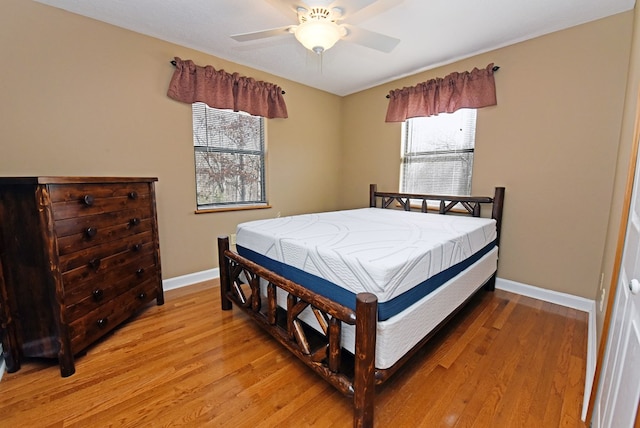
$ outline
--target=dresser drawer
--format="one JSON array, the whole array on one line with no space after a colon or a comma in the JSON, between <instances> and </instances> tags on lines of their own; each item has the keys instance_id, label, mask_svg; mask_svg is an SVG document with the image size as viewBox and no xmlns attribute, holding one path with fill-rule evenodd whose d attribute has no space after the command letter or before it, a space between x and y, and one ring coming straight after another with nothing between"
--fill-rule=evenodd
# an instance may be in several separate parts
<instances>
[{"instance_id":1,"label":"dresser drawer","mask_svg":"<svg viewBox=\"0 0 640 428\"><path fill-rule=\"evenodd\" d=\"M71 349L74 354L80 351L127 319L134 313L157 297L157 290L153 280L134 288L119 296L80 318L73 321L69 324L69 333L71 344Z\"/></svg>"},{"instance_id":2,"label":"dresser drawer","mask_svg":"<svg viewBox=\"0 0 640 428\"><path fill-rule=\"evenodd\" d=\"M137 196L150 195L150 184L145 182L129 182L127 183L85 183L63 184L51 184L48 186L50 199L53 203L69 201L79 201L88 195L97 198L131 197L133 199ZM134 191L137 195L129 195Z\"/></svg>"},{"instance_id":3,"label":"dresser drawer","mask_svg":"<svg viewBox=\"0 0 640 428\"><path fill-rule=\"evenodd\" d=\"M152 247L147 247L143 252L134 254L128 253L115 255L104 259L104 267L102 261L96 270L90 266L86 269L78 269L63 273L63 279L65 295L74 290L85 286L84 283L93 283L100 282L108 285L116 282L118 278L131 275L138 272L138 276L142 276L142 271L150 266L154 266L157 262L154 252L150 251Z\"/></svg>"},{"instance_id":4,"label":"dresser drawer","mask_svg":"<svg viewBox=\"0 0 640 428\"><path fill-rule=\"evenodd\" d=\"M80 233L85 233L88 228L93 228L120 225L128 225L132 228L142 220L153 218L152 206L145 205L138 208L122 210L95 215L69 218L55 221L55 233L58 238L64 237Z\"/></svg>"},{"instance_id":5,"label":"dresser drawer","mask_svg":"<svg viewBox=\"0 0 640 428\"><path fill-rule=\"evenodd\" d=\"M59 255L65 255L70 253L138 234L144 232L152 230L153 224L153 220L149 218L134 218L130 221L125 223L111 224L110 218L102 216L92 216L93 220L91 226L78 228L76 233L71 235L61 237L57 238Z\"/></svg>"},{"instance_id":6,"label":"dresser drawer","mask_svg":"<svg viewBox=\"0 0 640 428\"><path fill-rule=\"evenodd\" d=\"M67 321L71 322L94 310L116 298L120 295L134 289L144 283L156 281L158 272L157 268L151 256L142 263L133 265L99 275L93 280L84 282L76 286L65 291L65 300Z\"/></svg>"},{"instance_id":7,"label":"dresser drawer","mask_svg":"<svg viewBox=\"0 0 640 428\"><path fill-rule=\"evenodd\" d=\"M96 263L100 267L104 259L114 255L128 252L135 253L144 249L149 248L155 250L152 231L146 231L141 233L126 237L122 239L105 243L92 247L78 251L59 256L59 265L60 271L65 272L81 268L90 269L95 270ZM86 275L82 272L76 272L77 275Z\"/></svg>"},{"instance_id":8,"label":"dresser drawer","mask_svg":"<svg viewBox=\"0 0 640 428\"><path fill-rule=\"evenodd\" d=\"M127 248L120 252L99 251L102 247L98 247L97 251L90 253L88 262L76 268L65 271L62 274L65 289L68 290L85 281L93 281L109 272L118 271L131 265L143 263L143 260L151 257L151 261L155 255L155 250L152 242L148 242L138 246L134 246ZM99 256L102 252L102 257Z\"/></svg>"},{"instance_id":9,"label":"dresser drawer","mask_svg":"<svg viewBox=\"0 0 640 428\"><path fill-rule=\"evenodd\" d=\"M152 202L148 185L137 183L130 183L126 184L90 184L77 186L65 185L53 185L49 186L53 215L55 220L65 219L138 208L151 206Z\"/></svg>"}]
</instances>

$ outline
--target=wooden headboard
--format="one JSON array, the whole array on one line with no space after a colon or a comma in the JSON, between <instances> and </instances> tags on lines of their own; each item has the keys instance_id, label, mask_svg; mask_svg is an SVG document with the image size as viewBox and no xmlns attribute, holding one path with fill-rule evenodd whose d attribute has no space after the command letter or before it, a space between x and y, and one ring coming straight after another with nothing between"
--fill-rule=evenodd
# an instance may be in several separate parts
<instances>
[{"instance_id":1,"label":"wooden headboard","mask_svg":"<svg viewBox=\"0 0 640 428\"><path fill-rule=\"evenodd\" d=\"M395 202L398 206L406 211L420 211L425 213L436 210L429 207L428 202L436 202L439 207L436 211L440 214L445 214L449 212L465 213L475 217L480 217L482 205L492 205L492 213L491 218L495 219L498 237L496 241L499 241L501 227L503 206L505 194L505 187L495 187L494 197L462 196L434 195L382 192L377 192L377 184L370 184L370 207L377 207L377 200L381 201L380 208L388 208Z\"/></svg>"}]
</instances>

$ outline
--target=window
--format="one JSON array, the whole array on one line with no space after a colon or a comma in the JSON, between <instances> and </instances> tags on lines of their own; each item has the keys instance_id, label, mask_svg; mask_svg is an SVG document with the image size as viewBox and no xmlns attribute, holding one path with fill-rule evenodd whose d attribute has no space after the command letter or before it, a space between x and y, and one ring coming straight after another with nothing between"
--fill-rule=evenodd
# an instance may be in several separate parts
<instances>
[{"instance_id":1,"label":"window","mask_svg":"<svg viewBox=\"0 0 640 428\"><path fill-rule=\"evenodd\" d=\"M436 116L414 118L408 119L403 123L402 132L402 143L400 191L406 193L439 194L446 195L470 195L475 141L476 109L461 109L451 114L443 113Z\"/></svg>"},{"instance_id":2,"label":"window","mask_svg":"<svg viewBox=\"0 0 640 428\"><path fill-rule=\"evenodd\" d=\"M250 115L245 113L211 108L203 103L193 103L193 132L195 159L195 170L197 201L197 209L201 210L258 205L266 205L265 184L265 161L264 118Z\"/></svg>"}]
</instances>

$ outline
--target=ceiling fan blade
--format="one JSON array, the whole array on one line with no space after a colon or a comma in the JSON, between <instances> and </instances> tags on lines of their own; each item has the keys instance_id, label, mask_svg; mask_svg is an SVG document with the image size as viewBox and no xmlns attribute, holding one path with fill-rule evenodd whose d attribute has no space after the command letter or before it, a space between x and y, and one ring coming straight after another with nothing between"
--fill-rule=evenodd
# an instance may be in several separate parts
<instances>
[{"instance_id":1,"label":"ceiling fan blade","mask_svg":"<svg viewBox=\"0 0 640 428\"><path fill-rule=\"evenodd\" d=\"M286 16L290 18L297 15L296 11L298 6L303 6L300 1L292 0L264 0L268 3L281 12Z\"/></svg>"},{"instance_id":2,"label":"ceiling fan blade","mask_svg":"<svg viewBox=\"0 0 640 428\"><path fill-rule=\"evenodd\" d=\"M336 7L342 10L343 14L342 18L349 18L360 11L366 9L376 3L380 2L380 0L337 0L329 3L332 3L326 7L330 7L328 8ZM307 0L306 2L313 6L314 1L312 0Z\"/></svg>"},{"instance_id":3,"label":"ceiling fan blade","mask_svg":"<svg viewBox=\"0 0 640 428\"><path fill-rule=\"evenodd\" d=\"M233 39L239 42L243 42L266 38L290 34L290 28L293 26L288 26L272 29L259 31L233 35L229 36Z\"/></svg>"},{"instance_id":4,"label":"ceiling fan blade","mask_svg":"<svg viewBox=\"0 0 640 428\"><path fill-rule=\"evenodd\" d=\"M344 40L387 53L389 53L399 44L400 39L395 38L354 26L353 25L342 25L348 29L348 33L344 38Z\"/></svg>"},{"instance_id":5,"label":"ceiling fan blade","mask_svg":"<svg viewBox=\"0 0 640 428\"><path fill-rule=\"evenodd\" d=\"M310 8L313 7L322 7L329 8L337 1L335 0L302 0L298 3L303 3L304 5L305 6ZM284 1L288 1L286 0L281 0Z\"/></svg>"},{"instance_id":6,"label":"ceiling fan blade","mask_svg":"<svg viewBox=\"0 0 640 428\"><path fill-rule=\"evenodd\" d=\"M358 23L363 22L377 15L381 14L394 7L402 3L405 0L379 0L372 2L368 2L369 4L362 8L358 9L357 13L349 13L349 21L352 23Z\"/></svg>"}]
</instances>

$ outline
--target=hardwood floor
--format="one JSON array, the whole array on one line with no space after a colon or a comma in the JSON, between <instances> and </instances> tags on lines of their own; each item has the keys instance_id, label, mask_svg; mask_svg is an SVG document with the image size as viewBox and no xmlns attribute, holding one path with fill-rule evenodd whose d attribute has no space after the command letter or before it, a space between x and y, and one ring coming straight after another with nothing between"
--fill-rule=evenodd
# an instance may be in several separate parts
<instances>
[{"instance_id":1,"label":"hardwood floor","mask_svg":"<svg viewBox=\"0 0 640 428\"><path fill-rule=\"evenodd\" d=\"M26 361L19 372L5 375L0 383L0 427L212 426L249 427L349 427L352 423L351 403L237 311L221 312L217 283L209 282L166 292L164 306L150 306L76 359L76 375L61 379L56 361ZM375 420L378 427L585 427L580 420L586 358L587 314L498 290L493 293L483 292L400 371L377 391Z\"/></svg>"}]
</instances>

